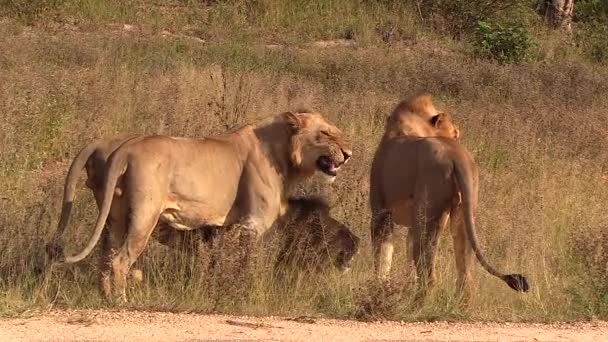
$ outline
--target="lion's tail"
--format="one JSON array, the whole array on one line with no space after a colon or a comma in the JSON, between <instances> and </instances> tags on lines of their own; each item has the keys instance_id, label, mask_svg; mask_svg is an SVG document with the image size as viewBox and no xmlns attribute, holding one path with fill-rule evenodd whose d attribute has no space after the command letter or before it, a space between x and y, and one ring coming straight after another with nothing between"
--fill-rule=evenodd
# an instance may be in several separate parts
<instances>
[{"instance_id":1,"label":"lion's tail","mask_svg":"<svg viewBox=\"0 0 608 342\"><path fill-rule=\"evenodd\" d=\"M70 166L66 179L64 189L62 206L60 218L55 235L51 241L46 246L47 253L51 259L61 258L63 255L63 248L62 237L68 224L71 211L75 197L75 190L80 171L85 167L86 163L95 150L97 149L102 139L98 139L86 145L77 155Z\"/></svg>"},{"instance_id":2,"label":"lion's tail","mask_svg":"<svg viewBox=\"0 0 608 342\"><path fill-rule=\"evenodd\" d=\"M476 256L483 268L491 274L503 280L512 290L527 292L529 287L526 277L520 274L505 274L500 272L487 262L481 251L476 234L473 216L473 199L476 195L473 189L474 176L471 170L464 165L462 158L455 158L454 163L454 168L460 191L462 192L462 198L464 209L463 217L467 236Z\"/></svg>"},{"instance_id":3,"label":"lion's tail","mask_svg":"<svg viewBox=\"0 0 608 342\"><path fill-rule=\"evenodd\" d=\"M127 154L122 151L118 150L108 160L109 166L104 186L103 199L99 212L94 232L87 245L79 254L72 256L68 256L64 258L64 263L74 263L82 260L91 252L97 243L100 237L106 221L109 214L115 189L119 178L126 171L127 165Z\"/></svg>"}]
</instances>

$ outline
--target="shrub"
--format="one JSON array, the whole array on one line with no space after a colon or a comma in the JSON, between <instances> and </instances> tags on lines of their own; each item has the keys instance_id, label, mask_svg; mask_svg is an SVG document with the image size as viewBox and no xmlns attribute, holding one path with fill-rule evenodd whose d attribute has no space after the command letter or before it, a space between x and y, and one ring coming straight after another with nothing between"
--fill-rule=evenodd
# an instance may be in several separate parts
<instances>
[{"instance_id":1,"label":"shrub","mask_svg":"<svg viewBox=\"0 0 608 342\"><path fill-rule=\"evenodd\" d=\"M500 64L518 63L522 62L530 56L533 44L530 33L522 27L516 26L512 27L508 27L498 24L493 26L487 22L479 20L477 26L477 33L474 44L478 53L483 56L497 60Z\"/></svg>"},{"instance_id":2,"label":"shrub","mask_svg":"<svg viewBox=\"0 0 608 342\"><path fill-rule=\"evenodd\" d=\"M585 49L593 61L603 63L608 61L608 39L605 37L608 37L608 25L604 24L596 23L596 24L588 26L585 31L586 32L584 41L583 46L584 44Z\"/></svg>"},{"instance_id":3,"label":"shrub","mask_svg":"<svg viewBox=\"0 0 608 342\"><path fill-rule=\"evenodd\" d=\"M605 38L608 36L608 2L601 0L584 0L577 4L574 19L578 24L578 29L576 33L576 41L582 48L586 55L596 62L608 62L608 39Z\"/></svg>"},{"instance_id":4,"label":"shrub","mask_svg":"<svg viewBox=\"0 0 608 342\"><path fill-rule=\"evenodd\" d=\"M474 33L476 28L476 24L479 20L483 20L510 17L517 17L522 20L526 18L525 11L529 12L528 0L505 0L501 1L493 0L418 0L417 4L420 15L427 20L430 20L433 26L437 29L444 29L450 32L455 39L465 34Z\"/></svg>"},{"instance_id":5,"label":"shrub","mask_svg":"<svg viewBox=\"0 0 608 342\"><path fill-rule=\"evenodd\" d=\"M30 24L39 17L52 12L58 9L62 2L58 0L0 0L0 15L6 15L19 18L25 22Z\"/></svg>"},{"instance_id":6,"label":"shrub","mask_svg":"<svg viewBox=\"0 0 608 342\"><path fill-rule=\"evenodd\" d=\"M604 0L582 0L578 2L577 1L575 10L573 14L574 16L573 20L576 22L588 22L608 19L608 3Z\"/></svg>"}]
</instances>

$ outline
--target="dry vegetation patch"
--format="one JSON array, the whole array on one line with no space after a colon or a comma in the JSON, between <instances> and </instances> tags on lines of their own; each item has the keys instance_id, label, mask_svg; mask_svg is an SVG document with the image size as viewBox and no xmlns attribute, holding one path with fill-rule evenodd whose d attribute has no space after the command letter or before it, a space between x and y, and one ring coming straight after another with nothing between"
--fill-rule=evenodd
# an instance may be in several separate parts
<instances>
[{"instance_id":1,"label":"dry vegetation patch","mask_svg":"<svg viewBox=\"0 0 608 342\"><path fill-rule=\"evenodd\" d=\"M329 191L339 199L331 214L351 227L361 239L361 251L348 275L331 271L315 277L295 276L288 286L276 280L267 264L254 271L254 284L237 296L223 296L220 303L208 292L229 293L219 281L213 287L198 277L210 279L194 258L152 243L141 262L146 275L142 284L130 290L135 307L288 315L367 316L413 320L443 317L491 320L544 320L607 317L605 225L608 221L606 176L608 127L608 68L559 58L549 64L500 65L470 57L462 46L451 47L431 34L406 25L415 21L399 10L384 22L405 18L399 29L403 40L389 46L377 42L375 28L364 29L367 22L381 23L380 13L350 7L306 31L277 5L268 7L277 13L244 20L240 10L224 4L212 10L201 6L194 14L171 14L174 9L149 7L150 15L125 7L103 7L104 2L86 1L100 8L85 11L63 6L59 12L73 14L75 30L32 18L33 27L9 15L0 21L0 219L0 315L35 305L81 307L105 306L95 290L95 258L70 267L46 265L43 246L50 237L58 219L63 182L69 160L91 139L121 132L159 133L186 136L204 136L274 113L306 105L324 113L354 140L354 158ZM367 283L371 275L368 193L369 164L384 125L384 118L398 101L420 89L433 93L440 106L454 110L464 143L481 167L480 204L478 215L479 237L488 257L501 268L523 270L533 285L529 294L516 295L478 269L475 276L478 292L464 311L455 306L451 242L443 233L438 261L439 289L421 309L411 309L407 281L412 276L405 260L404 229L398 233L393 278L405 281L398 289L375 289ZM91 195L83 188L78 194L66 244L77 251L90 234L97 210ZM346 38L338 18L347 18L356 32L357 46L291 48L304 41ZM107 28L108 22L127 23L146 29L119 33ZM234 18L234 28L223 35L219 22ZM261 43L281 43L290 48L269 49ZM193 27L203 16L207 21L198 32ZM184 38L181 34L199 37L207 42ZM178 35L162 38L163 29ZM264 32L257 41L254 34Z\"/></svg>"}]
</instances>

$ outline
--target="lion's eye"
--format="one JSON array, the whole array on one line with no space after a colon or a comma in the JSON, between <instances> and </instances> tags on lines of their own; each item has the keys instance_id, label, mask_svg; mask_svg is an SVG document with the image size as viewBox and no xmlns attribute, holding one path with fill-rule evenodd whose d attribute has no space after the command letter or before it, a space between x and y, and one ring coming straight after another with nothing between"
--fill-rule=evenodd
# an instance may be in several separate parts
<instances>
[{"instance_id":1,"label":"lion's eye","mask_svg":"<svg viewBox=\"0 0 608 342\"><path fill-rule=\"evenodd\" d=\"M322 134L326 136L330 136L330 133L328 131L324 130L322 130L321 133Z\"/></svg>"}]
</instances>

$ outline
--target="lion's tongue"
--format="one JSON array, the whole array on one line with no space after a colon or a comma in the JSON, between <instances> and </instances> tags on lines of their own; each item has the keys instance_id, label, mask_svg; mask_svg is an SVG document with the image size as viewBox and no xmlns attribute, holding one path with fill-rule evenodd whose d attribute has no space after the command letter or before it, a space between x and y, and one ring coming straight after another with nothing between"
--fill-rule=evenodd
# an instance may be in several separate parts
<instances>
[{"instance_id":1,"label":"lion's tongue","mask_svg":"<svg viewBox=\"0 0 608 342\"><path fill-rule=\"evenodd\" d=\"M328 173L332 175L332 176L336 176L338 171L340 168L341 167L337 167L332 163L330 167L328 169Z\"/></svg>"}]
</instances>

